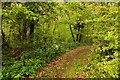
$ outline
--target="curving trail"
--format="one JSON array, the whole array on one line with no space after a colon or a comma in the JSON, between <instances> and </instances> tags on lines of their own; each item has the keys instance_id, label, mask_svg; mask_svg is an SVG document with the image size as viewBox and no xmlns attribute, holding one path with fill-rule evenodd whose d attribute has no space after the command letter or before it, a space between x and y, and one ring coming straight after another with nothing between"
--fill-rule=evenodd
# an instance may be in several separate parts
<instances>
[{"instance_id":1,"label":"curving trail","mask_svg":"<svg viewBox=\"0 0 120 80\"><path fill-rule=\"evenodd\" d=\"M91 48L93 47L89 46L81 46L79 47L74 49L67 52L60 56L55 59L57 60L52 61L45 67L36 74L36 78L47 78L45 77L50 78L85 78L85 74L84 71L80 70L76 71L75 70L77 67L79 70L78 65L76 68L75 64L79 65L80 67L85 66L88 62L88 56L91 52Z\"/></svg>"}]
</instances>

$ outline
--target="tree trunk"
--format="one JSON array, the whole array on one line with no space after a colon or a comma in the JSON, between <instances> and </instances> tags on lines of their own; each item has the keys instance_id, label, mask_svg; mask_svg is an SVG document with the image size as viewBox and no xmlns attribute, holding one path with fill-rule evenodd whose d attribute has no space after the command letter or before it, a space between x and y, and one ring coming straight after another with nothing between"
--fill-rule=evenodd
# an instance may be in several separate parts
<instances>
[{"instance_id":1,"label":"tree trunk","mask_svg":"<svg viewBox=\"0 0 120 80\"><path fill-rule=\"evenodd\" d=\"M33 19L30 23L30 35L29 33L30 38L30 42L33 42L32 38L34 37L34 24L35 26L34 21Z\"/></svg>"},{"instance_id":2,"label":"tree trunk","mask_svg":"<svg viewBox=\"0 0 120 80\"><path fill-rule=\"evenodd\" d=\"M70 29L73 40L75 43L75 38L73 33L71 25L70 24Z\"/></svg>"},{"instance_id":3,"label":"tree trunk","mask_svg":"<svg viewBox=\"0 0 120 80\"><path fill-rule=\"evenodd\" d=\"M82 34L79 34L79 38L78 41L80 42L82 38Z\"/></svg>"},{"instance_id":4,"label":"tree trunk","mask_svg":"<svg viewBox=\"0 0 120 80\"><path fill-rule=\"evenodd\" d=\"M78 32L76 36L76 41L80 41L79 40L80 33L79 35L80 28L78 24L77 29Z\"/></svg>"},{"instance_id":5,"label":"tree trunk","mask_svg":"<svg viewBox=\"0 0 120 80\"><path fill-rule=\"evenodd\" d=\"M25 28L23 29L23 33L22 37L23 35L23 39L24 41L27 37L26 32L27 34L27 28Z\"/></svg>"},{"instance_id":6,"label":"tree trunk","mask_svg":"<svg viewBox=\"0 0 120 80\"><path fill-rule=\"evenodd\" d=\"M23 27L22 34L22 40L25 40L27 37L26 32L27 34L27 28L28 28L26 24L27 23L23 23Z\"/></svg>"},{"instance_id":7,"label":"tree trunk","mask_svg":"<svg viewBox=\"0 0 120 80\"><path fill-rule=\"evenodd\" d=\"M4 46L5 40L5 35L1 27L2 38L2 42Z\"/></svg>"}]
</instances>

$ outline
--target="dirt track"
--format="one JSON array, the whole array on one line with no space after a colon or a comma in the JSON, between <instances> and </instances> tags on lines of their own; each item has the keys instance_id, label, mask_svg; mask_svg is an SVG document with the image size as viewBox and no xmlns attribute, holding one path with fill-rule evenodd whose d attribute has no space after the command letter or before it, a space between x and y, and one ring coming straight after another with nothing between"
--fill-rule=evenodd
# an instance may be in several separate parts
<instances>
[{"instance_id":1,"label":"dirt track","mask_svg":"<svg viewBox=\"0 0 120 80\"><path fill-rule=\"evenodd\" d=\"M88 62L87 58L88 60L88 55L86 55L86 52L89 52L90 53L91 46L82 46L77 48L76 48L67 52L60 56L55 59L57 60L52 61L45 67L36 74L36 78L44 77L51 78L62 78L64 72L67 72L65 71L70 70L71 66L71 64L75 62L75 61L79 59L82 54L84 55L84 58L81 59L83 59L82 62L85 66ZM85 76L81 76L79 73L76 77L78 78L82 78Z\"/></svg>"}]
</instances>

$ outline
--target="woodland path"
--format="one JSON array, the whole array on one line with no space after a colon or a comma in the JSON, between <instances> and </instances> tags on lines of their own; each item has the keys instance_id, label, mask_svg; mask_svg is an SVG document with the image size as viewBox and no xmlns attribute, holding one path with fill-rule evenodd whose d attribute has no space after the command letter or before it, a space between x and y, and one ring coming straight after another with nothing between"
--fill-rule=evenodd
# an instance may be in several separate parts
<instances>
[{"instance_id":1,"label":"woodland path","mask_svg":"<svg viewBox=\"0 0 120 80\"><path fill-rule=\"evenodd\" d=\"M52 61L45 67L36 74L36 78L47 78L45 77L50 78L85 78L85 74L84 71L83 71L80 69L81 67L86 65L88 62L88 57L91 52L91 48L93 47L89 46L81 46L77 48L76 48L65 53L58 57L53 61Z\"/></svg>"}]
</instances>

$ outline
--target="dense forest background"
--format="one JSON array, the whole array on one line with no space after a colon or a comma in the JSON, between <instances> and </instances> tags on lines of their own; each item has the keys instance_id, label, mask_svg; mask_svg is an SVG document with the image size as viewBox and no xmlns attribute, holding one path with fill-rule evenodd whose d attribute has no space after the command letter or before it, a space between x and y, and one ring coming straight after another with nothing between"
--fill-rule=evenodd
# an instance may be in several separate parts
<instances>
[{"instance_id":1,"label":"dense forest background","mask_svg":"<svg viewBox=\"0 0 120 80\"><path fill-rule=\"evenodd\" d=\"M43 68L46 64L53 60L58 56L59 56L65 52L74 48L85 45L94 46L95 48L89 58L89 64L83 68L88 70L91 72L86 73L87 77L94 78L98 77L99 78L118 78L120 73L119 64L119 55L120 45L119 47L120 40L119 35L120 37L119 30L120 26L119 21L119 15L120 3L118 2L83 2L57 2L59 3L51 2L34 2L30 3L26 2L25 3L15 2L6 2L2 3L2 25L1 29L2 37L2 50L3 56L2 69L2 73L1 75L3 79L8 78L23 78L29 76L30 76L34 77L38 70Z\"/></svg>"}]
</instances>

